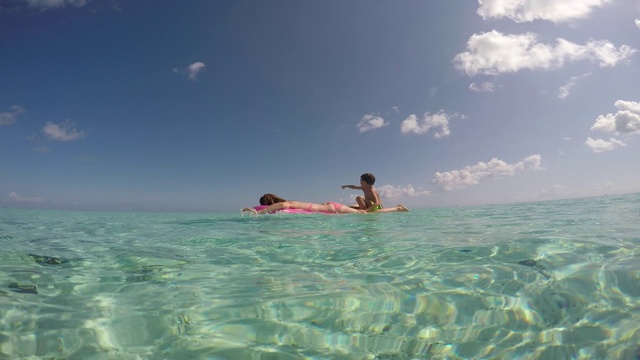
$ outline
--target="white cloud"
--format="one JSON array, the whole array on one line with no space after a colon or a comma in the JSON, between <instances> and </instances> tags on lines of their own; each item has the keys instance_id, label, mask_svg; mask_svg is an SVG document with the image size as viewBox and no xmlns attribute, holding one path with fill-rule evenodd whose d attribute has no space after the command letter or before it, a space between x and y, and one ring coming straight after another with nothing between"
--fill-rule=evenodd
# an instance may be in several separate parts
<instances>
[{"instance_id":1,"label":"white cloud","mask_svg":"<svg viewBox=\"0 0 640 360\"><path fill-rule=\"evenodd\" d=\"M640 134L640 102L617 100L614 105L619 109L615 114L600 115L594 124L590 129L593 130L617 134Z\"/></svg>"},{"instance_id":2,"label":"white cloud","mask_svg":"<svg viewBox=\"0 0 640 360\"><path fill-rule=\"evenodd\" d=\"M564 67L565 62L584 60L590 60L598 62L600 67L611 67L630 57L636 50L626 45L617 48L606 40L598 41L592 40L583 45L576 44L560 38L556 40L555 46L539 43L536 34L528 33L517 35L506 35L494 30L489 32L475 34L470 37L467 44L468 51L458 54L454 59L455 67L470 76L482 75L495 75L520 71L525 69L532 70L546 70Z\"/></svg>"},{"instance_id":3,"label":"white cloud","mask_svg":"<svg viewBox=\"0 0 640 360\"><path fill-rule=\"evenodd\" d=\"M79 7L85 6L88 0L26 0L29 7L34 8L46 10L48 9L64 7L68 5Z\"/></svg>"},{"instance_id":4,"label":"white cloud","mask_svg":"<svg viewBox=\"0 0 640 360\"><path fill-rule=\"evenodd\" d=\"M196 80L196 78L199 72L204 69L206 65L204 63L200 62L196 62L188 66L188 78L191 80Z\"/></svg>"},{"instance_id":5,"label":"white cloud","mask_svg":"<svg viewBox=\"0 0 640 360\"><path fill-rule=\"evenodd\" d=\"M79 131L74 128L75 124L68 120L66 120L59 124L56 124L51 122L47 122L42 131L49 139L53 140L66 142L76 140L82 138L86 135L84 131Z\"/></svg>"},{"instance_id":6,"label":"white cloud","mask_svg":"<svg viewBox=\"0 0 640 360\"><path fill-rule=\"evenodd\" d=\"M404 134L412 133L419 134L424 134L433 129L440 129L433 134L436 139L450 135L449 122L453 119L457 118L464 119L466 116L455 113L451 114L445 113L443 109L439 112L435 114L425 113L421 120L415 115L413 114L407 117L401 124L401 132Z\"/></svg>"},{"instance_id":7,"label":"white cloud","mask_svg":"<svg viewBox=\"0 0 640 360\"><path fill-rule=\"evenodd\" d=\"M604 6L613 0L571 0L573 1L548 0L478 0L480 6L477 12L483 19L488 20L494 18L508 18L518 22L524 22L538 20L544 20L559 23L575 19L586 18L595 8Z\"/></svg>"},{"instance_id":8,"label":"white cloud","mask_svg":"<svg viewBox=\"0 0 640 360\"><path fill-rule=\"evenodd\" d=\"M595 153L601 153L607 151L611 151L619 147L626 146L623 142L618 140L614 138L610 138L609 140L599 139L594 139L590 137L586 140L585 144L592 149Z\"/></svg>"},{"instance_id":9,"label":"white cloud","mask_svg":"<svg viewBox=\"0 0 640 360\"><path fill-rule=\"evenodd\" d=\"M558 92L558 96L560 99L564 99L568 97L570 95L571 89L575 87L576 86L578 81L590 76L591 74L592 73L587 73L585 74L571 77L569 81L564 85L560 87Z\"/></svg>"},{"instance_id":10,"label":"white cloud","mask_svg":"<svg viewBox=\"0 0 640 360\"><path fill-rule=\"evenodd\" d=\"M469 89L474 92L493 92L495 87L493 83L491 82L485 82L479 85L474 82L470 84Z\"/></svg>"},{"instance_id":11,"label":"white cloud","mask_svg":"<svg viewBox=\"0 0 640 360\"><path fill-rule=\"evenodd\" d=\"M412 196L410 197L416 196L429 195L430 193L429 191L415 190L411 184L404 186L395 187L391 185L385 185L381 187L378 187L378 191L381 197L392 199L407 196Z\"/></svg>"},{"instance_id":12,"label":"white cloud","mask_svg":"<svg viewBox=\"0 0 640 360\"><path fill-rule=\"evenodd\" d=\"M15 123L17 119L18 116L26 111L25 109L19 106L15 105L11 107L11 111L7 112L4 112L0 113L0 126L5 125L11 125Z\"/></svg>"},{"instance_id":13,"label":"white cloud","mask_svg":"<svg viewBox=\"0 0 640 360\"><path fill-rule=\"evenodd\" d=\"M530 156L515 164L509 164L496 158L491 159L489 162L479 162L475 165L466 167L460 170L455 170L447 172L436 172L432 178L431 183L441 190L446 191L476 185L484 178L502 178L516 175L517 173L528 170L542 170L541 161L541 155L538 154Z\"/></svg>"},{"instance_id":14,"label":"white cloud","mask_svg":"<svg viewBox=\"0 0 640 360\"><path fill-rule=\"evenodd\" d=\"M23 197L14 192L10 192L7 197L7 199L13 202L28 203L40 203L44 202L44 200L40 198L36 197Z\"/></svg>"},{"instance_id":15,"label":"white cloud","mask_svg":"<svg viewBox=\"0 0 640 360\"><path fill-rule=\"evenodd\" d=\"M388 125L389 123L382 118L371 114L367 114L361 119L357 125L360 133L375 129L377 129Z\"/></svg>"},{"instance_id":16,"label":"white cloud","mask_svg":"<svg viewBox=\"0 0 640 360\"><path fill-rule=\"evenodd\" d=\"M637 114L640 114L640 102L618 100L614 105L620 109L623 110L628 110L633 112Z\"/></svg>"},{"instance_id":17,"label":"white cloud","mask_svg":"<svg viewBox=\"0 0 640 360\"><path fill-rule=\"evenodd\" d=\"M186 74L188 79L193 81L197 80L197 78L198 74L207 66L203 63L201 62L196 62L183 69L178 68L174 68L173 71L177 73L179 73Z\"/></svg>"},{"instance_id":18,"label":"white cloud","mask_svg":"<svg viewBox=\"0 0 640 360\"><path fill-rule=\"evenodd\" d=\"M640 19L635 19L635 22L636 26L640 28Z\"/></svg>"},{"instance_id":19,"label":"white cloud","mask_svg":"<svg viewBox=\"0 0 640 360\"><path fill-rule=\"evenodd\" d=\"M592 131L598 131L606 133L610 133L616 135L640 135L640 102L617 100L614 104L619 110L614 114L600 115L596 120L594 124L591 128ZM627 145L623 142L615 138L611 137L607 140L603 139L594 139L590 137L584 143L596 153L601 153L607 151L611 151L615 149Z\"/></svg>"}]
</instances>

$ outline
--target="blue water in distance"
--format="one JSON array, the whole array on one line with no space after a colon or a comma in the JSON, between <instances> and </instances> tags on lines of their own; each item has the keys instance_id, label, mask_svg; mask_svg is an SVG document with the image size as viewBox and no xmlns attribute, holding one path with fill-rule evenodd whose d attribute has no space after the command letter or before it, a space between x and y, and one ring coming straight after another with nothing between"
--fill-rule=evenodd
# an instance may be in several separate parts
<instances>
[{"instance_id":1,"label":"blue water in distance","mask_svg":"<svg viewBox=\"0 0 640 360\"><path fill-rule=\"evenodd\" d=\"M335 215L311 214L244 215L239 212L204 214L88 212L0 209L0 359L462 359L475 358L510 359L637 359L640 349L640 194L517 204L416 210L406 213Z\"/></svg>"}]
</instances>

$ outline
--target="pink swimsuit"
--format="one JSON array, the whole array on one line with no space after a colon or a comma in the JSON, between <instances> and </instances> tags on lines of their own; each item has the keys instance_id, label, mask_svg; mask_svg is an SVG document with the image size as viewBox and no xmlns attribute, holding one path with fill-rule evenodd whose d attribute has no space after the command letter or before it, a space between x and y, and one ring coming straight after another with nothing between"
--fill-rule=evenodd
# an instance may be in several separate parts
<instances>
[{"instance_id":1,"label":"pink swimsuit","mask_svg":"<svg viewBox=\"0 0 640 360\"><path fill-rule=\"evenodd\" d=\"M343 205L344 204L342 204L335 202L327 202L327 204L329 204L333 205L334 209L335 209L335 213L339 213L339 211Z\"/></svg>"}]
</instances>

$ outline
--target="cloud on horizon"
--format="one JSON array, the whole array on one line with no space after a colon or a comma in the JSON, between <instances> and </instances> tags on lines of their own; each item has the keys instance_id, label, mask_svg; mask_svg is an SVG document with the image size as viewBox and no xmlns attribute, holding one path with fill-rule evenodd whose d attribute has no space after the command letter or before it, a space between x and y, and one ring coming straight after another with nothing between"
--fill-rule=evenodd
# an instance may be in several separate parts
<instances>
[{"instance_id":1,"label":"cloud on horizon","mask_svg":"<svg viewBox=\"0 0 640 360\"><path fill-rule=\"evenodd\" d=\"M403 186L395 187L391 185L385 185L378 188L378 191L381 197L392 199L408 196L412 197L417 196L429 195L430 193L429 191L421 190L415 190L411 184L407 184L409 185Z\"/></svg>"},{"instance_id":2,"label":"cloud on horizon","mask_svg":"<svg viewBox=\"0 0 640 360\"><path fill-rule=\"evenodd\" d=\"M537 196L541 198L576 197L591 196L595 193L605 193L615 189L613 182L609 181L604 181L606 182L597 183L582 187L559 185L554 185L548 188L542 189Z\"/></svg>"},{"instance_id":3,"label":"cloud on horizon","mask_svg":"<svg viewBox=\"0 0 640 360\"><path fill-rule=\"evenodd\" d=\"M594 9L605 5L612 2L612 0L584 0L562 1L541 1L519 0L478 0L480 6L476 13L485 20L504 18L508 18L517 22L531 22L535 20L541 20L559 23L588 17Z\"/></svg>"},{"instance_id":4,"label":"cloud on horizon","mask_svg":"<svg viewBox=\"0 0 640 360\"><path fill-rule=\"evenodd\" d=\"M578 44L559 38L554 46L538 42L536 33L528 33L517 35L506 35L495 30L489 32L472 34L467 43L467 51L456 55L453 61L457 70L464 72L469 76L484 75L497 75L505 73L513 73L522 70L545 70L561 68L568 62L587 60L598 62L600 67L612 67L629 58L637 51L626 44L617 48L607 40L592 40L583 45Z\"/></svg>"},{"instance_id":5,"label":"cloud on horizon","mask_svg":"<svg viewBox=\"0 0 640 360\"><path fill-rule=\"evenodd\" d=\"M453 114L448 114L441 109L437 114L431 114L428 112L424 114L422 119L420 119L414 114L408 116L401 124L401 132L404 134L408 134L412 133L417 134L427 134L430 130L435 129L434 138L442 138L450 135L449 122L455 118L463 119L467 116L455 113Z\"/></svg>"},{"instance_id":6,"label":"cloud on horizon","mask_svg":"<svg viewBox=\"0 0 640 360\"><path fill-rule=\"evenodd\" d=\"M442 191L449 191L479 184L480 180L487 178L501 178L510 177L524 171L533 170L543 170L541 163L541 155L536 154L530 156L515 164L509 164L496 158L491 159L489 162L479 162L475 165L466 167L460 170L455 170L447 172L436 172L430 182Z\"/></svg>"},{"instance_id":7,"label":"cloud on horizon","mask_svg":"<svg viewBox=\"0 0 640 360\"><path fill-rule=\"evenodd\" d=\"M56 124L52 122L47 122L42 131L46 137L52 140L64 142L67 142L79 139L84 138L86 135L84 131L79 131L75 128L75 124L68 120L66 120L59 124Z\"/></svg>"},{"instance_id":8,"label":"cloud on horizon","mask_svg":"<svg viewBox=\"0 0 640 360\"><path fill-rule=\"evenodd\" d=\"M18 194L14 192L10 192L6 198L8 200L13 202L22 203L42 203L45 201L41 198L37 197L23 197Z\"/></svg>"},{"instance_id":9,"label":"cloud on horizon","mask_svg":"<svg viewBox=\"0 0 640 360\"><path fill-rule=\"evenodd\" d=\"M13 124L17 121L18 116L26 111L25 109L19 106L15 105L11 107L11 111L7 112L4 112L0 113L0 126L12 125Z\"/></svg>"}]
</instances>

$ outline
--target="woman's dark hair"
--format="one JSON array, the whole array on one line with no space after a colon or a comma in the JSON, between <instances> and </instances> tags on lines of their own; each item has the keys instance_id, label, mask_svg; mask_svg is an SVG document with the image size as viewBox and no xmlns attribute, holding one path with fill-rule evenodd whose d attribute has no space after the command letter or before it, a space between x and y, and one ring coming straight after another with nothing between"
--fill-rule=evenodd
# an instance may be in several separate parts
<instances>
[{"instance_id":1,"label":"woman's dark hair","mask_svg":"<svg viewBox=\"0 0 640 360\"><path fill-rule=\"evenodd\" d=\"M286 200L276 195L272 194L265 194L259 199L260 205L271 205L275 203L285 202Z\"/></svg>"}]
</instances>

